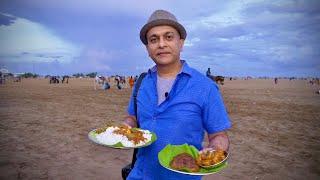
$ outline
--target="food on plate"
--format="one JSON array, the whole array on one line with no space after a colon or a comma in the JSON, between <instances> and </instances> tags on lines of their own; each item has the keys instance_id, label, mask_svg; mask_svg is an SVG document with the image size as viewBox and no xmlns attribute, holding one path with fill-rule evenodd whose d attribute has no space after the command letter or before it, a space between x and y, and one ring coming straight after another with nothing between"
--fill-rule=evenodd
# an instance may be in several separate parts
<instances>
[{"instance_id":1,"label":"food on plate","mask_svg":"<svg viewBox=\"0 0 320 180\"><path fill-rule=\"evenodd\" d=\"M139 142L143 142L147 139L142 135L145 134L141 131L136 129L130 128L128 126L122 125L118 127L120 128L116 130L115 129L114 133L117 134L123 135L127 137L129 141L133 141L133 142L135 145L141 143Z\"/></svg>"},{"instance_id":2,"label":"food on plate","mask_svg":"<svg viewBox=\"0 0 320 180\"><path fill-rule=\"evenodd\" d=\"M188 170L192 172L198 172L200 168L197 164L196 161L190 154L186 153L181 153L173 158L170 163L170 167L173 169L177 170L182 171Z\"/></svg>"},{"instance_id":3,"label":"food on plate","mask_svg":"<svg viewBox=\"0 0 320 180\"><path fill-rule=\"evenodd\" d=\"M96 135L96 139L101 143L107 145L114 145L118 143L120 143L125 147L135 147L142 146L151 141L152 135L151 131L146 130L142 130L128 127L129 126L122 125L118 125L120 126L106 126L95 130Z\"/></svg>"},{"instance_id":4,"label":"food on plate","mask_svg":"<svg viewBox=\"0 0 320 180\"><path fill-rule=\"evenodd\" d=\"M226 152L222 150L215 150L211 151L205 151L199 154L199 155L196 160L197 164L200 166L212 166L222 161L226 158Z\"/></svg>"},{"instance_id":5,"label":"food on plate","mask_svg":"<svg viewBox=\"0 0 320 180\"><path fill-rule=\"evenodd\" d=\"M99 134L103 132L109 127L110 127L110 125L106 125L106 126L96 129L95 132L97 134Z\"/></svg>"}]
</instances>

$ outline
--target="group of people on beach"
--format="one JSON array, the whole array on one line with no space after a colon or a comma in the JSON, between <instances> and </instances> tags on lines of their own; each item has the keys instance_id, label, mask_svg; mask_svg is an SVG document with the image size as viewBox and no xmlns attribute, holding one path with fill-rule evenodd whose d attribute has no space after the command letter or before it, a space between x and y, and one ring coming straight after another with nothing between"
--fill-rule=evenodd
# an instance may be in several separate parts
<instances>
[{"instance_id":1,"label":"group of people on beach","mask_svg":"<svg viewBox=\"0 0 320 180\"><path fill-rule=\"evenodd\" d=\"M116 88L120 90L128 86L131 88L133 88L134 84L136 81L138 76L130 76L128 77L116 75L117 76L109 76L111 77L103 76L96 76L94 82L94 89L96 90L98 85L99 87L100 85L101 89L105 90L110 89L114 84L115 88Z\"/></svg>"}]
</instances>

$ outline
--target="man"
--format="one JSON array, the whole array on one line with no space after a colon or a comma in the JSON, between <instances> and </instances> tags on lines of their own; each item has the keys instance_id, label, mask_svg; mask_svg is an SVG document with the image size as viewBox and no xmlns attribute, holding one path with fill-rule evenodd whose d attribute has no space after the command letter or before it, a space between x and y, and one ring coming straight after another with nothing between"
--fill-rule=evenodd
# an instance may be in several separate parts
<instances>
[{"instance_id":1,"label":"man","mask_svg":"<svg viewBox=\"0 0 320 180\"><path fill-rule=\"evenodd\" d=\"M186 36L185 28L176 20L175 16L168 12L163 10L157 10L151 16L140 32L140 38L146 47L149 55L156 65L150 69L142 82L138 93L137 102L137 114L140 127L156 133L158 139L154 143L149 146L139 149L136 162L133 169L129 175L128 179L199 179L202 177L181 174L166 169L161 166L158 161L158 153L168 144L180 145L186 143L194 146L200 150L203 149L202 144L204 137L204 132L207 131L209 135L209 143L208 148L228 150L229 144L228 136L224 131L231 126L220 94L217 85L205 76L191 67L184 61L180 59L180 53L182 50ZM128 108L128 115L124 123L132 127L137 125L132 96Z\"/></svg>"},{"instance_id":2,"label":"man","mask_svg":"<svg viewBox=\"0 0 320 180\"><path fill-rule=\"evenodd\" d=\"M211 72L209 67L208 70L206 72L206 76L210 78L211 78Z\"/></svg>"}]
</instances>

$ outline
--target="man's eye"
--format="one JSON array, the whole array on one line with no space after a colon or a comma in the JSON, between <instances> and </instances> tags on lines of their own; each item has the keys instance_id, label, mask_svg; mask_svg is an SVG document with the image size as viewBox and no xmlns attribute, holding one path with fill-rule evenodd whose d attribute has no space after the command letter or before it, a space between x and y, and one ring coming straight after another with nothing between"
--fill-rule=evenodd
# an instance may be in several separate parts
<instances>
[{"instance_id":1,"label":"man's eye","mask_svg":"<svg viewBox=\"0 0 320 180\"><path fill-rule=\"evenodd\" d=\"M155 38L151 38L150 41L152 43L156 43L157 41L157 39Z\"/></svg>"},{"instance_id":2,"label":"man's eye","mask_svg":"<svg viewBox=\"0 0 320 180\"><path fill-rule=\"evenodd\" d=\"M168 40L172 40L173 38L173 36L171 35L167 35L166 38Z\"/></svg>"}]
</instances>

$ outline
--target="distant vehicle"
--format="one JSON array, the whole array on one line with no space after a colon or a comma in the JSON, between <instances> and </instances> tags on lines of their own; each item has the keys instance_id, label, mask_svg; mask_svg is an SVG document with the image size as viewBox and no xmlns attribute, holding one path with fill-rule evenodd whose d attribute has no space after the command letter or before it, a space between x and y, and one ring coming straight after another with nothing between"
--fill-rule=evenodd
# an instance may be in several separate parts
<instances>
[{"instance_id":1,"label":"distant vehicle","mask_svg":"<svg viewBox=\"0 0 320 180\"><path fill-rule=\"evenodd\" d=\"M224 78L225 80L224 76L214 76L214 81L218 84L224 85Z\"/></svg>"},{"instance_id":2,"label":"distant vehicle","mask_svg":"<svg viewBox=\"0 0 320 180\"><path fill-rule=\"evenodd\" d=\"M68 85L69 76L65 75L64 77L63 75L62 82L63 83L67 83Z\"/></svg>"},{"instance_id":3,"label":"distant vehicle","mask_svg":"<svg viewBox=\"0 0 320 180\"><path fill-rule=\"evenodd\" d=\"M211 70L209 67L206 72L206 76L218 84L224 85L224 76L215 76L211 75Z\"/></svg>"},{"instance_id":4,"label":"distant vehicle","mask_svg":"<svg viewBox=\"0 0 320 180\"><path fill-rule=\"evenodd\" d=\"M210 75L212 76L206 76L208 77L212 80L218 84L224 85L224 81L225 77L223 76L214 76Z\"/></svg>"}]
</instances>

